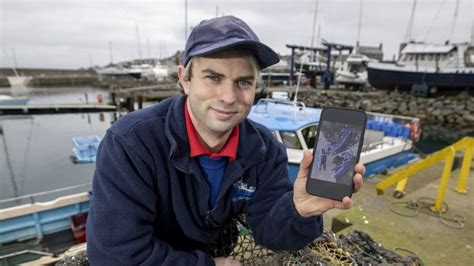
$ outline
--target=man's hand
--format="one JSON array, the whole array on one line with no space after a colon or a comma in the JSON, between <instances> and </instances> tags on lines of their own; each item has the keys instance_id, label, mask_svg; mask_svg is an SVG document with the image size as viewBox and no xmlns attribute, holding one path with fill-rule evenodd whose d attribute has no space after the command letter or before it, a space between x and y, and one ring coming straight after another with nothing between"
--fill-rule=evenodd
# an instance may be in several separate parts
<instances>
[{"instance_id":1,"label":"man's hand","mask_svg":"<svg viewBox=\"0 0 474 266\"><path fill-rule=\"evenodd\" d=\"M347 196L343 198L342 202L340 201L328 199L308 194L306 190L306 185L310 170L310 166L313 158L312 154L309 150L305 150L304 153L303 158L300 164L300 168L296 179L294 183L293 194L293 199L296 209L301 216L306 217L318 215L323 213L333 208L346 209L350 208L352 205L352 199ZM353 178L354 184L354 193L360 190L363 183L362 176L365 172L365 168L362 164L358 164L354 167L356 173Z\"/></svg>"},{"instance_id":2,"label":"man's hand","mask_svg":"<svg viewBox=\"0 0 474 266\"><path fill-rule=\"evenodd\" d=\"M214 259L216 266L239 266L242 264L238 261L230 258L224 257L217 257L219 258L214 258Z\"/></svg>"}]
</instances>

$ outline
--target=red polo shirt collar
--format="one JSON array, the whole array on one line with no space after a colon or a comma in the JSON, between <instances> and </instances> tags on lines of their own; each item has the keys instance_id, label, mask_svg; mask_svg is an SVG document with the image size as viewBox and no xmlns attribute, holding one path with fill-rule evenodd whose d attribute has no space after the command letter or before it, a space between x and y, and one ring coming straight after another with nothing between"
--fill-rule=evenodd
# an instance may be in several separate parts
<instances>
[{"instance_id":1,"label":"red polo shirt collar","mask_svg":"<svg viewBox=\"0 0 474 266\"><path fill-rule=\"evenodd\" d=\"M191 157L206 155L210 157L210 158L229 157L229 160L235 160L237 151L239 135L239 127L238 125L234 127L230 136L227 142L223 148L218 153L214 153L208 150L205 146L201 144L196 130L193 124L187 108L187 100L184 106L185 120L187 133L190 145L190 153Z\"/></svg>"}]
</instances>

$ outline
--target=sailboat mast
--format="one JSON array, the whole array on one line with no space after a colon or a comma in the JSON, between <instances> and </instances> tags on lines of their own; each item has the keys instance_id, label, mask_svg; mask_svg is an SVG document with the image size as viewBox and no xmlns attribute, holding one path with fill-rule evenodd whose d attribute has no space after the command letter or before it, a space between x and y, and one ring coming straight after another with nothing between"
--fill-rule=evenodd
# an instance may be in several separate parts
<instances>
[{"instance_id":1,"label":"sailboat mast","mask_svg":"<svg viewBox=\"0 0 474 266\"><path fill-rule=\"evenodd\" d=\"M471 35L470 44L473 45L474 45L474 18L471 17ZM474 1L471 6L472 11L474 11Z\"/></svg>"},{"instance_id":2,"label":"sailboat mast","mask_svg":"<svg viewBox=\"0 0 474 266\"><path fill-rule=\"evenodd\" d=\"M362 21L363 5L363 0L360 0L359 16L358 27L357 41L356 44L355 53L357 54L359 53L359 49L360 37Z\"/></svg>"},{"instance_id":3,"label":"sailboat mast","mask_svg":"<svg viewBox=\"0 0 474 266\"><path fill-rule=\"evenodd\" d=\"M318 2L320 1L316 0L315 1L315 9L313 19L312 36L311 43L311 47L314 47L315 28L317 19L318 6Z\"/></svg>"},{"instance_id":4,"label":"sailboat mast","mask_svg":"<svg viewBox=\"0 0 474 266\"><path fill-rule=\"evenodd\" d=\"M188 28L187 23L188 25L187 20L187 0L185 0L185 26L184 24L185 28L185 37L184 35L185 39L184 37L185 41L186 41L188 33L187 35L187 31Z\"/></svg>"},{"instance_id":5,"label":"sailboat mast","mask_svg":"<svg viewBox=\"0 0 474 266\"><path fill-rule=\"evenodd\" d=\"M138 49L138 53L140 61L142 58L142 56L140 43L139 31L138 26L135 22L136 30L137 41Z\"/></svg>"},{"instance_id":6,"label":"sailboat mast","mask_svg":"<svg viewBox=\"0 0 474 266\"><path fill-rule=\"evenodd\" d=\"M471 44L474 44L474 18L471 25Z\"/></svg>"},{"instance_id":7,"label":"sailboat mast","mask_svg":"<svg viewBox=\"0 0 474 266\"><path fill-rule=\"evenodd\" d=\"M459 4L459 0L457 0L456 3L455 11L453 21L451 27L451 29L449 33L449 37L448 40L451 41L455 26L458 14Z\"/></svg>"},{"instance_id":8,"label":"sailboat mast","mask_svg":"<svg viewBox=\"0 0 474 266\"><path fill-rule=\"evenodd\" d=\"M12 57L13 63L13 67L12 69L15 75L15 76L19 76L19 74L17 70L17 62L15 50L14 48L10 49L12 50Z\"/></svg>"},{"instance_id":9,"label":"sailboat mast","mask_svg":"<svg viewBox=\"0 0 474 266\"><path fill-rule=\"evenodd\" d=\"M417 0L414 0L413 4L409 21L407 28L406 34L405 37L405 41L406 43L410 41L412 37L414 25L414 18L416 7Z\"/></svg>"},{"instance_id":10,"label":"sailboat mast","mask_svg":"<svg viewBox=\"0 0 474 266\"><path fill-rule=\"evenodd\" d=\"M113 64L112 48L112 43L113 42L109 41L109 50L110 60L110 64Z\"/></svg>"}]
</instances>

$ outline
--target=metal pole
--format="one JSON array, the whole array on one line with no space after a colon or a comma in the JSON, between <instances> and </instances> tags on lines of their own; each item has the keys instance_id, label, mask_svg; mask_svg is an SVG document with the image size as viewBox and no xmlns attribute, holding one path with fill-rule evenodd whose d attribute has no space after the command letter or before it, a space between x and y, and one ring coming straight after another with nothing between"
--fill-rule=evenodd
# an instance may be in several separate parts
<instances>
[{"instance_id":1,"label":"metal pole","mask_svg":"<svg viewBox=\"0 0 474 266\"><path fill-rule=\"evenodd\" d=\"M438 213L441 213L447 211L443 209L443 204L449 180L450 177L453 164L455 155L455 150L451 145L449 148L449 153L446 158L445 160L445 164L439 186L438 193L435 203L435 205L431 207L431 211Z\"/></svg>"},{"instance_id":2,"label":"metal pole","mask_svg":"<svg viewBox=\"0 0 474 266\"><path fill-rule=\"evenodd\" d=\"M294 61L295 51L294 53L295 48L291 48L291 52L290 69L290 80L289 85L292 86L292 84L294 77Z\"/></svg>"},{"instance_id":3,"label":"metal pole","mask_svg":"<svg viewBox=\"0 0 474 266\"><path fill-rule=\"evenodd\" d=\"M468 193L466 188L472 161L474 150L474 140L469 142L469 139L466 139L467 143L466 147L465 148L464 156L461 168L459 172L459 176L457 184L455 188L455 191L462 194Z\"/></svg>"},{"instance_id":4,"label":"metal pole","mask_svg":"<svg viewBox=\"0 0 474 266\"><path fill-rule=\"evenodd\" d=\"M331 81L330 75L330 71L331 55L332 46L330 45L328 45L327 48L327 63L326 70L324 74L324 88L325 90L329 89Z\"/></svg>"}]
</instances>

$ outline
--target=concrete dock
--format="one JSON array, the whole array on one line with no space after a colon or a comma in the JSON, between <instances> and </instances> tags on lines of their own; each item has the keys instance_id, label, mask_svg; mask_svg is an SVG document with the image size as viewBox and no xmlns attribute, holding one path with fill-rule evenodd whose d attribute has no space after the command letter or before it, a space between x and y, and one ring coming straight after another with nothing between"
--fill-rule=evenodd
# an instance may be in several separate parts
<instances>
[{"instance_id":1,"label":"concrete dock","mask_svg":"<svg viewBox=\"0 0 474 266\"><path fill-rule=\"evenodd\" d=\"M358 230L366 232L376 241L385 247L393 250L402 255L409 255L409 251L413 252L420 257L426 265L472 265L474 261L474 193L472 189L474 180L473 162L468 180L468 194L460 194L454 191L458 176L459 169L452 172L445 198L445 202L448 206L448 210L442 216L450 219L454 215L462 215L467 221L458 224L450 222L448 224L454 227L460 226L464 228L456 229L445 225L440 219L438 214L431 213L427 208L414 217L405 217L397 214L390 210L389 205L397 201L402 205L392 205L395 210L408 215L416 214L415 210L404 207L402 202L414 201L424 197L436 198L444 162L440 163L417 174L409 179L404 197L400 199L392 197L393 188L387 189L384 195L377 196L375 186L381 180L387 177L382 175L366 178L362 191L353 195L354 205L350 210L332 210L324 215L326 228L339 227L343 224L350 225L337 233L346 234L354 230Z\"/></svg>"}]
</instances>

